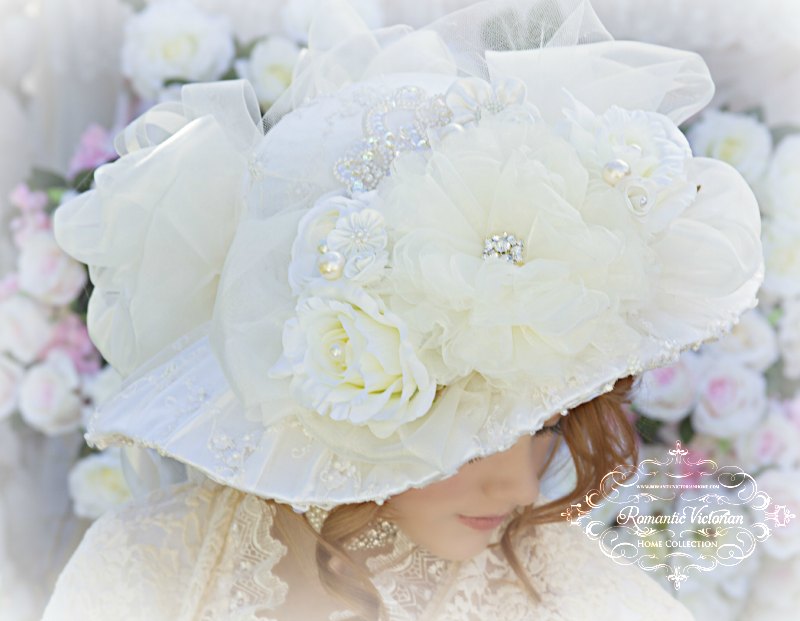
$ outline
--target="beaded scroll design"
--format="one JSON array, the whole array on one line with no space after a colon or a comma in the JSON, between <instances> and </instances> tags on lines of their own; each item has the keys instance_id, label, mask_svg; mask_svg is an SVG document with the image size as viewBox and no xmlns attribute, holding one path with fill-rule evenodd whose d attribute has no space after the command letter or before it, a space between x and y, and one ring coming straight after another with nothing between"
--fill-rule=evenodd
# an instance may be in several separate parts
<instances>
[{"instance_id":1,"label":"beaded scroll design","mask_svg":"<svg viewBox=\"0 0 800 621\"><path fill-rule=\"evenodd\" d=\"M390 96L383 98L366 111L363 121L364 139L337 161L334 166L334 175L352 193L373 190L389 172L392 162L401 152L425 150L430 146L429 130L447 126L452 120L453 114L446 104L444 95L428 96L424 89L416 86L405 86L394 91Z\"/></svg>"}]
</instances>

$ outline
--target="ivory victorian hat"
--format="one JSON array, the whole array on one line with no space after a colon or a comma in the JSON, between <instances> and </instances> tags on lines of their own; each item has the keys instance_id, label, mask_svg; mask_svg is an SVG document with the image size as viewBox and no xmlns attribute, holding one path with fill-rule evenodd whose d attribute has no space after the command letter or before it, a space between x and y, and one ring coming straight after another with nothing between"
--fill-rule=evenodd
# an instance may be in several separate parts
<instances>
[{"instance_id":1,"label":"ivory victorian hat","mask_svg":"<svg viewBox=\"0 0 800 621\"><path fill-rule=\"evenodd\" d=\"M371 32L342 5L315 24L291 88L262 121L251 87L243 81L185 86L180 102L158 105L132 124L117 140L121 159L98 170L95 189L62 206L56 213L56 238L70 254L89 265L94 287L88 319L91 336L109 363L128 377L122 391L93 415L87 438L96 446L129 443L156 449L229 486L300 507L378 500L453 474L468 459L503 450L553 416L610 390L617 379L674 361L681 351L723 335L755 301L763 275L758 206L742 176L722 162L694 157L678 125L705 107L714 87L702 59L691 53L639 43L613 41L584 0L482 2L417 31L401 26Z\"/></svg>"}]
</instances>

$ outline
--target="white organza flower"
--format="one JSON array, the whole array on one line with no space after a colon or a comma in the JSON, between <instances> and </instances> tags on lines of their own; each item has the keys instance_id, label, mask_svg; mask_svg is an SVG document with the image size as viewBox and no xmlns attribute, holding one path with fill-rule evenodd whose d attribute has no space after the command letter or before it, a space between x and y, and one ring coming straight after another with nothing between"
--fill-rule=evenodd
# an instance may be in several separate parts
<instances>
[{"instance_id":1,"label":"white organza flower","mask_svg":"<svg viewBox=\"0 0 800 621\"><path fill-rule=\"evenodd\" d=\"M69 472L68 482L69 492L72 500L75 514L82 518L96 519L110 509L131 500L132 496L123 473L119 451L114 449L110 449L103 452L90 455L78 461Z\"/></svg>"},{"instance_id":2,"label":"white organza flower","mask_svg":"<svg viewBox=\"0 0 800 621\"><path fill-rule=\"evenodd\" d=\"M796 426L787 416L783 404L776 401L771 401L765 419L754 429L749 433L740 435L735 442L737 465L747 471L755 471L766 466L776 466L784 468L800 467L800 427Z\"/></svg>"},{"instance_id":3,"label":"white organza flower","mask_svg":"<svg viewBox=\"0 0 800 621\"><path fill-rule=\"evenodd\" d=\"M334 280L342 278L341 282L352 281L364 286L373 283L382 276L388 261L388 238L383 215L371 207L376 193L368 193L349 198L336 193L322 196L298 224L298 233L292 247L292 258L289 268L289 281L295 295L301 295L311 282L323 280L319 262L325 260L338 265Z\"/></svg>"},{"instance_id":4,"label":"white organza flower","mask_svg":"<svg viewBox=\"0 0 800 621\"><path fill-rule=\"evenodd\" d=\"M399 318L385 309L382 303L359 289L351 289L336 297L327 297L325 291L320 291L320 296L301 300L297 308L297 316L286 323L283 335L283 356L271 373L276 377L291 377L295 397L302 405L336 421L347 421L356 425L366 425L377 437L387 437L403 424L417 419L427 413L435 397L436 386L418 358L410 341L407 328Z\"/></svg>"},{"instance_id":5,"label":"white organza flower","mask_svg":"<svg viewBox=\"0 0 800 621\"><path fill-rule=\"evenodd\" d=\"M800 470L796 469L787 470L777 469L772 469L757 477L759 491L763 491L770 495L772 511L777 505L785 505L789 511L798 516L798 507L800 507ZM763 542L763 546L766 553L775 559L786 560L792 557L800 555L800 519L795 518L788 521L785 526L774 528L770 537Z\"/></svg>"},{"instance_id":6,"label":"white organza flower","mask_svg":"<svg viewBox=\"0 0 800 621\"><path fill-rule=\"evenodd\" d=\"M668 422L677 422L692 411L697 401L698 367L699 363L697 355L691 352L687 352L674 364L645 372L633 398L633 404L638 411L651 418Z\"/></svg>"},{"instance_id":7,"label":"white organza flower","mask_svg":"<svg viewBox=\"0 0 800 621\"><path fill-rule=\"evenodd\" d=\"M234 44L229 21L223 16L214 16L204 13L188 0L171 0L152 4L130 20L126 25L122 54L122 71L131 81L138 94L147 99L154 99L168 80L190 81L209 81L219 78L230 68L234 55Z\"/></svg>"},{"instance_id":8,"label":"white organza flower","mask_svg":"<svg viewBox=\"0 0 800 621\"><path fill-rule=\"evenodd\" d=\"M249 59L236 61L235 66L236 71L239 76L250 81L253 86L262 107L267 108L284 92L291 82L294 68L300 55L300 49L298 45L284 37L274 36L257 44L252 51Z\"/></svg>"},{"instance_id":9,"label":"white organza flower","mask_svg":"<svg viewBox=\"0 0 800 621\"><path fill-rule=\"evenodd\" d=\"M790 379L800 379L800 297L786 301L783 305L783 312L779 324L778 340L781 354L783 358L783 374Z\"/></svg>"},{"instance_id":10,"label":"white organza flower","mask_svg":"<svg viewBox=\"0 0 800 621\"><path fill-rule=\"evenodd\" d=\"M794 134L783 139L776 148L766 176L766 200L762 201L762 205L770 215L780 220L800 218L800 134Z\"/></svg>"},{"instance_id":11,"label":"white organza flower","mask_svg":"<svg viewBox=\"0 0 800 621\"><path fill-rule=\"evenodd\" d=\"M737 168L749 183L756 183L763 175L772 150L772 138L768 128L757 120L747 115L716 111L708 111L702 119L691 127L687 135L695 155L710 157L724 161Z\"/></svg>"},{"instance_id":12,"label":"white organza flower","mask_svg":"<svg viewBox=\"0 0 800 621\"><path fill-rule=\"evenodd\" d=\"M695 195L697 189L688 184L688 164L692 154L689 143L674 122L664 115L649 111L630 111L614 106L602 115L597 115L577 101L573 101L573 109L567 112L569 121L566 126L567 137L576 148L598 192L611 191L622 193L633 214L642 215L653 213L648 219L648 229L660 229L687 207Z\"/></svg>"},{"instance_id":13,"label":"white organza flower","mask_svg":"<svg viewBox=\"0 0 800 621\"><path fill-rule=\"evenodd\" d=\"M512 107L519 107L524 105L526 96L526 88L523 82L515 79L510 79L494 84L485 81L477 78L463 78L453 83L446 95L446 103L453 115L453 123L464 126L474 125L479 122L484 115L495 114ZM529 111L532 115L535 110L531 107Z\"/></svg>"},{"instance_id":14,"label":"white organza flower","mask_svg":"<svg viewBox=\"0 0 800 621\"><path fill-rule=\"evenodd\" d=\"M78 429L81 422L81 399L78 393L80 379L73 362L67 355L59 351L52 351L44 362L36 365L27 371L20 387L19 398L19 411L26 423L48 435L57 435Z\"/></svg>"},{"instance_id":15,"label":"white organza flower","mask_svg":"<svg viewBox=\"0 0 800 621\"><path fill-rule=\"evenodd\" d=\"M51 230L42 230L26 237L19 254L19 279L20 289L41 301L56 306L64 306L74 301L81 292L88 280L86 268L66 254L57 244Z\"/></svg>"},{"instance_id":16,"label":"white organza flower","mask_svg":"<svg viewBox=\"0 0 800 621\"><path fill-rule=\"evenodd\" d=\"M0 301L0 352L7 352L22 364L30 364L40 355L52 336L52 327L48 319L45 308L34 300L21 295L15 295L7 299Z\"/></svg>"},{"instance_id":17,"label":"white organza flower","mask_svg":"<svg viewBox=\"0 0 800 621\"><path fill-rule=\"evenodd\" d=\"M764 372L779 358L778 342L775 330L759 309L752 309L742 315L730 333L719 340L708 345L704 349L705 353L734 360L757 371Z\"/></svg>"},{"instance_id":18,"label":"white organza flower","mask_svg":"<svg viewBox=\"0 0 800 621\"><path fill-rule=\"evenodd\" d=\"M295 41L305 44L308 40L309 30L314 17L319 14L319 8L324 0L287 0L281 14L282 24L284 32ZM371 29L382 27L383 14L381 3L377 0L347 0Z\"/></svg>"},{"instance_id":19,"label":"white organza flower","mask_svg":"<svg viewBox=\"0 0 800 621\"><path fill-rule=\"evenodd\" d=\"M767 407L766 383L762 374L733 361L722 358L709 365L699 382L699 398L698 403L692 415L692 423L697 431L721 438L727 438L751 431L764 417Z\"/></svg>"},{"instance_id":20,"label":"white organza flower","mask_svg":"<svg viewBox=\"0 0 800 621\"><path fill-rule=\"evenodd\" d=\"M586 199L588 174L571 145L543 124L506 122L496 115L465 131L451 134L434 147L427 161L411 153L396 159L394 172L379 188L381 210L393 241L390 305L419 336L423 358L439 384L447 384L474 371L504 386L518 378L535 377L543 384L559 381L577 372L574 361L578 352L618 350L638 341L639 336L618 316L620 286L648 287L646 253L639 238L585 221L578 210ZM622 198L597 196L595 202L609 213L626 209ZM511 243L504 235L512 235L520 258L512 262ZM486 244L501 244L493 255L491 250L484 259Z\"/></svg>"},{"instance_id":21,"label":"white organza flower","mask_svg":"<svg viewBox=\"0 0 800 621\"><path fill-rule=\"evenodd\" d=\"M762 235L764 254L766 268L763 289L768 295L780 299L790 298L800 296L800 219L787 218L778 220L767 219L763 222Z\"/></svg>"},{"instance_id":22,"label":"white organza flower","mask_svg":"<svg viewBox=\"0 0 800 621\"><path fill-rule=\"evenodd\" d=\"M0 354L0 420L4 419L16 411L19 386L24 373L22 367L14 361L5 355Z\"/></svg>"}]
</instances>

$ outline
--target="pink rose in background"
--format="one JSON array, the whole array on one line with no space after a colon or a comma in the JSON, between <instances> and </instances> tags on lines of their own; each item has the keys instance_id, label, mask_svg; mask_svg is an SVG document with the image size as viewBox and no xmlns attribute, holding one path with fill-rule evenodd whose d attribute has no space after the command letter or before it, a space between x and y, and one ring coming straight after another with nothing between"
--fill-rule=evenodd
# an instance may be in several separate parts
<instances>
[{"instance_id":1,"label":"pink rose in background","mask_svg":"<svg viewBox=\"0 0 800 621\"><path fill-rule=\"evenodd\" d=\"M0 301L6 300L16 294L19 290L18 275L14 272L7 274L0 280Z\"/></svg>"},{"instance_id":2,"label":"pink rose in background","mask_svg":"<svg viewBox=\"0 0 800 621\"><path fill-rule=\"evenodd\" d=\"M700 361L696 354L688 352L672 365L651 370L644 373L638 388L632 395L634 407L643 414L648 417L666 422L677 422L691 412L697 401L697 377Z\"/></svg>"},{"instance_id":3,"label":"pink rose in background","mask_svg":"<svg viewBox=\"0 0 800 621\"><path fill-rule=\"evenodd\" d=\"M33 300L23 295L14 295L8 299L0 300L0 352L7 353L22 364L29 364L35 361L41 354L52 337L52 328L45 307Z\"/></svg>"},{"instance_id":4,"label":"pink rose in background","mask_svg":"<svg viewBox=\"0 0 800 621\"><path fill-rule=\"evenodd\" d=\"M32 191L27 184L21 183L15 187L9 196L9 202L23 213L31 213L40 212L44 210L48 203L48 198L46 193L39 191Z\"/></svg>"},{"instance_id":5,"label":"pink rose in background","mask_svg":"<svg viewBox=\"0 0 800 621\"><path fill-rule=\"evenodd\" d=\"M766 419L749 433L739 436L736 440L735 445L740 467L747 471L754 470L772 465L784 468L790 468L800 465L800 427L796 426L787 414L784 404L777 400L770 400Z\"/></svg>"},{"instance_id":6,"label":"pink rose in background","mask_svg":"<svg viewBox=\"0 0 800 621\"><path fill-rule=\"evenodd\" d=\"M62 251L56 242L52 231L39 231L29 237L21 248L18 264L19 270L19 285L22 290L42 301L57 306L67 305L77 297L87 282L87 276L85 268Z\"/></svg>"},{"instance_id":7,"label":"pink rose in background","mask_svg":"<svg viewBox=\"0 0 800 621\"><path fill-rule=\"evenodd\" d=\"M10 416L17 408L17 401L19 384L23 376L24 372L21 366L6 355L0 354L0 420Z\"/></svg>"},{"instance_id":8,"label":"pink rose in background","mask_svg":"<svg viewBox=\"0 0 800 621\"><path fill-rule=\"evenodd\" d=\"M91 342L86 326L77 315L68 315L54 326L52 339L45 350L45 355L54 350L60 351L67 355L73 363L78 372L82 375L93 375L99 372L101 367L101 361L99 353Z\"/></svg>"},{"instance_id":9,"label":"pink rose in background","mask_svg":"<svg viewBox=\"0 0 800 621\"><path fill-rule=\"evenodd\" d=\"M722 358L715 360L702 375L699 384L699 400L692 414L692 422L696 431L720 438L730 438L752 430L764 417L767 407L766 382L762 374L734 361Z\"/></svg>"},{"instance_id":10,"label":"pink rose in background","mask_svg":"<svg viewBox=\"0 0 800 621\"><path fill-rule=\"evenodd\" d=\"M80 427L82 399L78 392L81 381L74 365L65 353L58 351L52 351L45 361L30 368L22 380L19 395L19 411L25 421L32 427L48 435L56 435L76 430Z\"/></svg>"},{"instance_id":11,"label":"pink rose in background","mask_svg":"<svg viewBox=\"0 0 800 621\"><path fill-rule=\"evenodd\" d=\"M28 243L30 239L40 232L45 231L49 231L52 227L52 221L49 215L43 211L34 211L23 214L21 217L15 218L10 222L10 228L15 246L21 248Z\"/></svg>"},{"instance_id":12,"label":"pink rose in background","mask_svg":"<svg viewBox=\"0 0 800 621\"><path fill-rule=\"evenodd\" d=\"M112 134L98 124L91 124L81 136L79 144L70 162L68 172L69 177L74 177L78 172L93 170L102 164L117 158L117 154L114 148Z\"/></svg>"}]
</instances>

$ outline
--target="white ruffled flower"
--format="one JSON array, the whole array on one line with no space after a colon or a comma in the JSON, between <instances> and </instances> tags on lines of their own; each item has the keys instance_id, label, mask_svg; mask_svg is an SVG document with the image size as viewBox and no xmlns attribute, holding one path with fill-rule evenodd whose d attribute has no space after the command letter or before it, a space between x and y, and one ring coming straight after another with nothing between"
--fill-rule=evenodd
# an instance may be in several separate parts
<instances>
[{"instance_id":1,"label":"white ruffled flower","mask_svg":"<svg viewBox=\"0 0 800 621\"><path fill-rule=\"evenodd\" d=\"M697 355L687 352L674 364L645 372L633 398L633 406L647 417L668 422L677 422L690 413L697 402L698 364Z\"/></svg>"},{"instance_id":2,"label":"white ruffled flower","mask_svg":"<svg viewBox=\"0 0 800 621\"><path fill-rule=\"evenodd\" d=\"M19 281L20 289L43 302L56 306L64 306L74 301L87 283L87 275L85 267L67 255L57 244L51 230L43 230L27 236L20 250L19 261Z\"/></svg>"},{"instance_id":3,"label":"white ruffled flower","mask_svg":"<svg viewBox=\"0 0 800 621\"><path fill-rule=\"evenodd\" d=\"M706 353L736 361L757 371L764 372L777 360L780 354L775 330L759 309L752 309L742 315L730 333L715 342L709 344L703 349Z\"/></svg>"},{"instance_id":4,"label":"white ruffled flower","mask_svg":"<svg viewBox=\"0 0 800 621\"><path fill-rule=\"evenodd\" d=\"M19 411L25 421L30 425L48 435L55 435L70 432L79 428L81 421L81 399L78 393L80 378L71 359L65 354L59 351L53 351L45 361L30 368L21 382L19 396Z\"/></svg>"},{"instance_id":5,"label":"white ruffled flower","mask_svg":"<svg viewBox=\"0 0 800 621\"><path fill-rule=\"evenodd\" d=\"M253 86L262 107L266 108L276 101L291 83L294 68L300 55L300 49L298 45L283 37L275 36L256 44L248 60L236 60L235 67L236 71L239 76L250 81Z\"/></svg>"},{"instance_id":6,"label":"white ruffled flower","mask_svg":"<svg viewBox=\"0 0 800 621\"><path fill-rule=\"evenodd\" d=\"M375 193L366 193L351 199L337 194L323 196L299 223L297 236L292 248L292 260L289 267L289 281L295 295L302 295L310 283L324 279L321 269L322 262L336 266L334 271L326 271L329 281L354 282L363 286L374 282L382 276L388 261L388 238L383 215L370 206L375 199Z\"/></svg>"},{"instance_id":7,"label":"white ruffled flower","mask_svg":"<svg viewBox=\"0 0 800 621\"><path fill-rule=\"evenodd\" d=\"M785 468L800 466L800 428L793 423L786 415L783 405L779 402L772 401L769 405L766 419L749 433L741 435L734 441L738 460L737 465L748 471L753 471L768 466L774 465Z\"/></svg>"},{"instance_id":8,"label":"white ruffled flower","mask_svg":"<svg viewBox=\"0 0 800 621\"><path fill-rule=\"evenodd\" d=\"M766 383L762 374L732 361L723 358L710 365L700 379L698 387L699 391L698 403L692 415L692 423L698 432L721 438L727 438L751 431L763 418L767 408Z\"/></svg>"},{"instance_id":9,"label":"white ruffled flower","mask_svg":"<svg viewBox=\"0 0 800 621\"><path fill-rule=\"evenodd\" d=\"M791 470L772 469L757 477L758 489L770 495L772 509L779 505L785 505L789 511L797 516L789 521L785 526L774 528L770 537L761 544L768 555L776 559L784 560L800 555L800 516L798 509L800 505L800 470L795 469Z\"/></svg>"},{"instance_id":10,"label":"white ruffled flower","mask_svg":"<svg viewBox=\"0 0 800 621\"><path fill-rule=\"evenodd\" d=\"M760 180L764 173L772 151L772 138L768 128L757 120L747 115L716 111L708 111L702 119L691 127L687 135L695 155L709 157L725 161L733 166L752 184Z\"/></svg>"},{"instance_id":11,"label":"white ruffled flower","mask_svg":"<svg viewBox=\"0 0 800 621\"><path fill-rule=\"evenodd\" d=\"M783 139L776 149L769 167L766 178L766 200L762 201L762 207L772 216L781 220L800 218L800 134L794 134Z\"/></svg>"},{"instance_id":12,"label":"white ruffled flower","mask_svg":"<svg viewBox=\"0 0 800 621\"><path fill-rule=\"evenodd\" d=\"M289 0L281 12L283 31L294 40L301 43L307 43L309 30L314 17L319 14L319 9L323 0ZM383 14L381 3L376 0L347 0L371 30L382 26Z\"/></svg>"},{"instance_id":13,"label":"white ruffled flower","mask_svg":"<svg viewBox=\"0 0 800 621\"><path fill-rule=\"evenodd\" d=\"M427 413L435 397L436 385L418 358L410 341L407 329L399 318L386 310L381 302L358 289L352 289L337 297L311 297L301 300L297 308L297 316L285 324L283 336L283 357L272 370L274 377L291 377L296 399L305 406L335 421L347 421L356 425L366 425L376 436L387 437L403 424L417 419Z\"/></svg>"},{"instance_id":14,"label":"white ruffled flower","mask_svg":"<svg viewBox=\"0 0 800 621\"><path fill-rule=\"evenodd\" d=\"M73 502L73 508L76 515L83 518L96 519L110 509L131 500L132 496L123 473L119 451L112 448L103 452L90 455L78 461L70 471L68 479L69 492Z\"/></svg>"},{"instance_id":15,"label":"white ruffled flower","mask_svg":"<svg viewBox=\"0 0 800 621\"><path fill-rule=\"evenodd\" d=\"M449 135L433 148L428 162L412 154L396 159L392 175L380 185L380 207L393 238L390 305L421 338L423 359L439 384L447 384L476 370L497 385L507 385L520 378L534 376L542 383L562 381L573 372L573 356L586 348L601 351L637 343L639 338L618 315L617 285L626 282L648 287L641 240L586 222L578 211L586 198L588 174L570 145L543 124L519 124L495 116L484 119L480 125ZM604 204L602 196L596 200L611 210L622 204ZM495 249L483 256L488 243Z\"/></svg>"},{"instance_id":16,"label":"white ruffled flower","mask_svg":"<svg viewBox=\"0 0 800 621\"><path fill-rule=\"evenodd\" d=\"M632 213L641 216L653 213L648 218L648 228L657 230L682 211L694 197L697 189L688 184L688 163L691 157L691 149L684 135L669 118L659 113L647 111L630 111L614 106L602 115L597 115L580 103L573 100L573 109L567 112L569 121L565 130L570 141L576 148L589 173L597 191L612 191L621 193Z\"/></svg>"},{"instance_id":17,"label":"white ruffled flower","mask_svg":"<svg viewBox=\"0 0 800 621\"><path fill-rule=\"evenodd\" d=\"M22 367L11 359L4 355L0 354L0 420L4 419L16 411L19 385L24 374Z\"/></svg>"},{"instance_id":18,"label":"white ruffled flower","mask_svg":"<svg viewBox=\"0 0 800 621\"><path fill-rule=\"evenodd\" d=\"M781 354L783 358L783 374L790 379L800 379L800 298L785 301L783 305L783 313L779 322L778 340Z\"/></svg>"},{"instance_id":19,"label":"white ruffled flower","mask_svg":"<svg viewBox=\"0 0 800 621\"><path fill-rule=\"evenodd\" d=\"M192 81L209 81L219 78L230 68L235 52L231 29L228 19L223 16L208 15L187 0L171 0L152 4L127 22L122 52L122 63L123 73L130 78L135 89L143 98L154 99L168 80Z\"/></svg>"},{"instance_id":20,"label":"white ruffled flower","mask_svg":"<svg viewBox=\"0 0 800 621\"><path fill-rule=\"evenodd\" d=\"M478 78L463 78L454 82L446 94L446 104L453 114L452 122L464 126L469 126L477 123L487 114L496 114L512 107L524 106L526 96L526 88L523 82L516 79L508 79L498 83L492 84ZM529 110L532 115L534 110Z\"/></svg>"},{"instance_id":21,"label":"white ruffled flower","mask_svg":"<svg viewBox=\"0 0 800 621\"><path fill-rule=\"evenodd\" d=\"M52 327L48 320L45 309L37 302L21 295L15 295L7 299L0 301L0 352L7 352L22 364L30 364L39 356L51 338L52 332Z\"/></svg>"},{"instance_id":22,"label":"white ruffled flower","mask_svg":"<svg viewBox=\"0 0 800 621\"><path fill-rule=\"evenodd\" d=\"M765 220L762 224L762 237L765 262L765 276L762 288L768 295L778 299L782 299L800 296L800 219L787 218L778 220Z\"/></svg>"}]
</instances>

